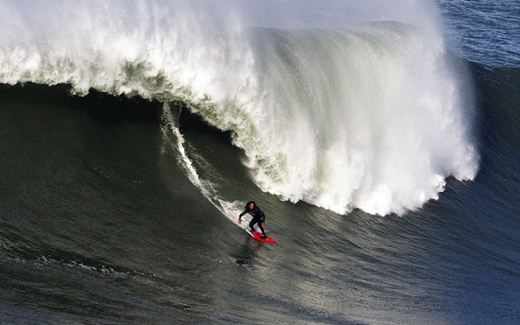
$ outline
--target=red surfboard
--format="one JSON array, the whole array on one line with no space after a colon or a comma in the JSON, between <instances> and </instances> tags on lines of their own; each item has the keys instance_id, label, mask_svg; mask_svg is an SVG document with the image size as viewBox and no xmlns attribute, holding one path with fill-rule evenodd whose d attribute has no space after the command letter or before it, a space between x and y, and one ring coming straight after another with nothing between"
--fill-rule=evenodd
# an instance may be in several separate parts
<instances>
[{"instance_id":1,"label":"red surfboard","mask_svg":"<svg viewBox=\"0 0 520 325\"><path fill-rule=\"evenodd\" d=\"M254 232L251 232L252 237L257 241L272 244L276 244L277 242L277 240L271 237L268 236L265 238L260 237L262 236L261 232L256 231L252 231Z\"/></svg>"}]
</instances>

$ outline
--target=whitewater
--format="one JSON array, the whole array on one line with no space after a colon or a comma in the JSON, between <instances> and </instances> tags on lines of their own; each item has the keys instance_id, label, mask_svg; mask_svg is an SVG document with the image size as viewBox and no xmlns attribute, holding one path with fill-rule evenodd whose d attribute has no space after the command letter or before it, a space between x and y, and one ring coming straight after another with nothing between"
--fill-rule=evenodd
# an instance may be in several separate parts
<instances>
[{"instance_id":1,"label":"whitewater","mask_svg":"<svg viewBox=\"0 0 520 325\"><path fill-rule=\"evenodd\" d=\"M208 123L221 130L233 132L233 144L243 149L247 158L243 163L250 169L252 179L264 191L293 202L302 201L339 213L347 213L356 207L372 214L402 214L438 197L448 177L464 180L473 180L478 172L479 156L473 131L474 115L471 88L462 65L447 53L437 11L432 4L416 1L387 4L370 1L360 5L328 4L338 8L338 17L357 17L351 20L319 16L319 4L306 8L295 2L287 2L283 7L289 18L270 18L269 12L256 13L257 7L239 2L135 1L53 1L41 3L18 2L1 1L0 6L0 28L11 31L0 35L0 82L10 84L30 82L50 85L70 83L75 94L84 95L91 89L117 95L122 94L166 102L179 99Z\"/></svg>"}]
</instances>

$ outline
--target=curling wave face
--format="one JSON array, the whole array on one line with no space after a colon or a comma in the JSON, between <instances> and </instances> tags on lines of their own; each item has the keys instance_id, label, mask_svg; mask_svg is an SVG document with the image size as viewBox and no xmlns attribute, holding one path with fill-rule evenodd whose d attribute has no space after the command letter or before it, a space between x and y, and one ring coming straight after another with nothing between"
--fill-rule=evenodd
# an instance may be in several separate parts
<instances>
[{"instance_id":1,"label":"curling wave face","mask_svg":"<svg viewBox=\"0 0 520 325\"><path fill-rule=\"evenodd\" d=\"M79 95L92 88L112 94L125 94L166 101L180 99L209 123L223 130L232 130L234 144L244 149L253 179L261 189L292 201L301 200L340 213L356 208L375 214L401 213L416 208L442 191L446 177L453 176L460 180L474 179L478 168L478 154L471 138L472 111L464 92L462 72L450 62L442 37L431 17L426 27L403 22L370 22L348 27L298 26L301 28L252 27L245 22L240 10L233 10L233 1L225 6L188 2L138 2L116 1L108 3L94 1L73 3L56 1L25 11L25 2L0 2L0 11L5 19L0 24L1 29L11 31L0 36L0 82L12 84L29 81L46 84L69 83Z\"/></svg>"}]
</instances>

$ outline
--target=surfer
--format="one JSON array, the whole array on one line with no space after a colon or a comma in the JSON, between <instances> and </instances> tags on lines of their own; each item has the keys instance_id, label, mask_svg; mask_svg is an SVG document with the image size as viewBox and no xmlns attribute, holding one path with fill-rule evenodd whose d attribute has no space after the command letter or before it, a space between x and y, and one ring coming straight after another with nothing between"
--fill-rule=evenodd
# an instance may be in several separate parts
<instances>
[{"instance_id":1,"label":"surfer","mask_svg":"<svg viewBox=\"0 0 520 325\"><path fill-rule=\"evenodd\" d=\"M265 223L265 215L256 205L254 201L249 201L246 205L245 210L239 215L238 222L241 223L241 218L244 214L248 213L253 217L250 223L249 222L249 227L251 230L251 232L254 232L254 225L257 224L260 229L262 234L261 238L266 238L266 235L263 227L263 223Z\"/></svg>"}]
</instances>

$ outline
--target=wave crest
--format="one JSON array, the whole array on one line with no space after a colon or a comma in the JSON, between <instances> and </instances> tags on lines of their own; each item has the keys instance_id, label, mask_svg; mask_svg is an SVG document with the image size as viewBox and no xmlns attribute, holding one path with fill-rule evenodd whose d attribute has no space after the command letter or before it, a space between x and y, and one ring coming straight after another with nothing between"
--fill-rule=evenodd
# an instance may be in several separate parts
<instances>
[{"instance_id":1,"label":"wave crest","mask_svg":"<svg viewBox=\"0 0 520 325\"><path fill-rule=\"evenodd\" d=\"M460 70L450 63L441 34L434 29L423 29L402 23L367 23L348 28L247 28L238 14L212 15L213 6L194 6L181 2L174 6L166 2L82 2L78 4L56 1L55 5L69 10L70 16L56 14L53 8L39 8L36 23L22 13L23 6L2 3L0 10L14 17L1 23L2 29L12 31L0 39L0 81L4 83L34 82L47 84L70 83L78 94L84 94L91 88L110 93L134 95L166 101L181 99L214 126L234 133L233 143L245 150L254 180L263 190L292 201L302 200L343 214L356 207L374 214L400 213L416 208L442 191L447 176L453 176L460 180L474 179L478 168L478 153L471 139L471 108L465 100ZM53 21L49 26L38 21Z\"/></svg>"}]
</instances>

